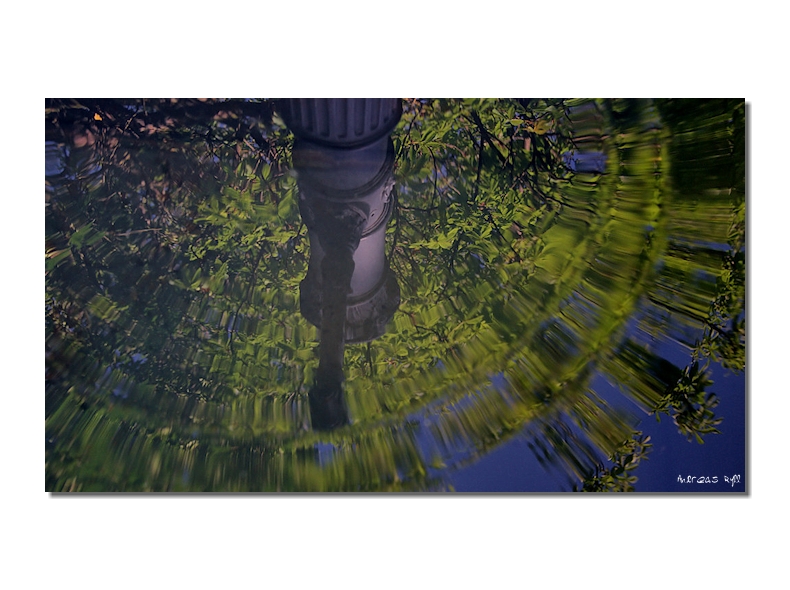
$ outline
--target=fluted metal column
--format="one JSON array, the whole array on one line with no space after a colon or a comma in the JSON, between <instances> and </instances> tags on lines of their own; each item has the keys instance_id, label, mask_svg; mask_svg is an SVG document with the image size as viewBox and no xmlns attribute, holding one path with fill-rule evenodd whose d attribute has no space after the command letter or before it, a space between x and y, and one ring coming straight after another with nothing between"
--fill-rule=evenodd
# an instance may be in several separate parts
<instances>
[{"instance_id":1,"label":"fluted metal column","mask_svg":"<svg viewBox=\"0 0 790 590\"><path fill-rule=\"evenodd\" d=\"M347 148L365 145L390 134L402 114L401 99L380 98L329 99L325 98L307 98L305 99L283 99L279 101L278 108L291 131L298 137L316 144L337 148Z\"/></svg>"}]
</instances>

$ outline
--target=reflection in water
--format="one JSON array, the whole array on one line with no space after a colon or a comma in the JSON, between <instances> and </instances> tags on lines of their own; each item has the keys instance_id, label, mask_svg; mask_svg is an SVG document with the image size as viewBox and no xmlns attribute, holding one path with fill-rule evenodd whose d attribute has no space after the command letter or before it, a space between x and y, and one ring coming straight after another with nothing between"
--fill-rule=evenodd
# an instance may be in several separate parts
<instances>
[{"instance_id":1,"label":"reflection in water","mask_svg":"<svg viewBox=\"0 0 790 590\"><path fill-rule=\"evenodd\" d=\"M314 385L308 392L313 428L330 429L349 422L342 390L344 348L346 343L368 342L382 335L398 306L400 291L385 255L385 232L392 213L392 198L394 154L389 134L400 118L400 101L396 99L326 99L322 101L293 99L282 103L284 117L298 139L293 150L293 160L299 180L300 210L310 235L311 255L307 275L301 285L300 295L301 313L314 325L320 328L320 358Z\"/></svg>"},{"instance_id":2,"label":"reflection in water","mask_svg":"<svg viewBox=\"0 0 790 590\"><path fill-rule=\"evenodd\" d=\"M679 437L712 441L734 416L721 415L710 367L725 367L743 376L745 353L744 105L742 101L483 101L479 100L99 101L51 100L46 107L46 487L50 491L450 490L449 477L479 463L510 440L524 438L540 462L565 478L560 489L632 489L650 445L640 416L669 416ZM551 491L558 487L535 471L536 488Z\"/></svg>"}]
</instances>

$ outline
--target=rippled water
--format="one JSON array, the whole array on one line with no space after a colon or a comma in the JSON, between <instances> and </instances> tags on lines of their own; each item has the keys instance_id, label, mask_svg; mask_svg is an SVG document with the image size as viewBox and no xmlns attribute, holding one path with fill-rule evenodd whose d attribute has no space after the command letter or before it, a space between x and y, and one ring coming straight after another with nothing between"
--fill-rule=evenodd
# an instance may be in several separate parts
<instances>
[{"instance_id":1,"label":"rippled water","mask_svg":"<svg viewBox=\"0 0 790 590\"><path fill-rule=\"evenodd\" d=\"M745 106L741 100L534 100L451 100L357 101L352 106L320 101L48 101L46 147L46 487L48 491L297 491L588 490L691 491L677 477L740 475L739 487L705 483L693 491L744 491ZM647 488L640 473L651 468Z\"/></svg>"}]
</instances>

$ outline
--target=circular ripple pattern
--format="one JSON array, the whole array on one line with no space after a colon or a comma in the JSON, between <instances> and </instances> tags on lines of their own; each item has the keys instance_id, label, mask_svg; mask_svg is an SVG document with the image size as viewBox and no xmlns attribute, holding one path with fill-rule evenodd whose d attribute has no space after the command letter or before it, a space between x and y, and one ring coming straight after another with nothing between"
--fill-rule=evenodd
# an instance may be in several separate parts
<instances>
[{"instance_id":1,"label":"circular ripple pattern","mask_svg":"<svg viewBox=\"0 0 790 590\"><path fill-rule=\"evenodd\" d=\"M702 391L699 366L709 357L735 369L743 369L743 102L734 101L532 101L404 101L404 113L395 132L397 206L386 235L389 261L401 291L400 305L386 333L372 342L345 347L345 393L351 424L325 433L312 430L307 398L317 367L317 331L299 313L299 286L307 271L309 244L297 207L298 191L290 163L291 138L266 103L127 104L112 100L77 106L66 101L50 105L47 132L47 491L290 491L443 490L447 473L471 463L512 436L525 435L543 459L557 464L579 485L600 474L602 464L636 437L633 417L621 405L602 398L591 385L599 376L619 386L625 399L644 411L670 413L685 436L702 436L715 426L714 399ZM672 343L672 355L658 344Z\"/></svg>"}]
</instances>

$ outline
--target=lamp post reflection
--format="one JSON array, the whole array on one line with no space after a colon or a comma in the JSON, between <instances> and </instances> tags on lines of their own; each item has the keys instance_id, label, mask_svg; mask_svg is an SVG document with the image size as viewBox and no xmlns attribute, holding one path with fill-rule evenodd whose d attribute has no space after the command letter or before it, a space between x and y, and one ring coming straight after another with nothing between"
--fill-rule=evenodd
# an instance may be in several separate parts
<instances>
[{"instance_id":1,"label":"lamp post reflection","mask_svg":"<svg viewBox=\"0 0 790 590\"><path fill-rule=\"evenodd\" d=\"M296 137L292 158L298 177L300 213L308 229L311 251L307 274L300 286L300 308L304 318L320 329L319 365L315 381L309 393L309 404L313 429L328 430L350 423L342 385L344 349L346 343L368 342L382 335L400 303L400 290L385 254L385 232L395 204L392 199L394 152L390 134L401 116L400 99L288 99L280 102L283 118Z\"/></svg>"}]
</instances>

